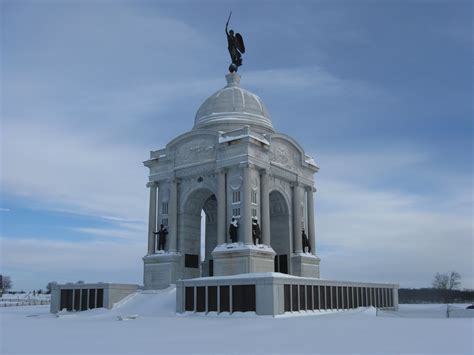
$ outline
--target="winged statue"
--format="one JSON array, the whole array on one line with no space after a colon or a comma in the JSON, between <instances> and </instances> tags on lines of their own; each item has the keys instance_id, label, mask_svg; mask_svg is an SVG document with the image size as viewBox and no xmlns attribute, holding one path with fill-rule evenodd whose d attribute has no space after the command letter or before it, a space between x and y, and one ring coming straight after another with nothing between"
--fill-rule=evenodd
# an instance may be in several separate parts
<instances>
[{"instance_id":1,"label":"winged statue","mask_svg":"<svg viewBox=\"0 0 474 355\"><path fill-rule=\"evenodd\" d=\"M231 16L232 12L231 11L228 20L226 24L225 31L227 36L228 46L229 53L232 61L231 66L230 64L229 69L230 73L237 72L238 67L242 65L242 54L245 53L245 47L243 39L240 33L236 33L234 36L234 30L228 30L228 26Z\"/></svg>"}]
</instances>

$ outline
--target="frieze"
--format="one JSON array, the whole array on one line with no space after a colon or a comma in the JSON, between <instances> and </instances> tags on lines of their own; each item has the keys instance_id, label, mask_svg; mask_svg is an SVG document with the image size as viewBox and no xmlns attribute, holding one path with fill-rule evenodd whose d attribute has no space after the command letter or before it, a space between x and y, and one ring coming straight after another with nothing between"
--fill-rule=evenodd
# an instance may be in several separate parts
<instances>
[{"instance_id":1,"label":"frieze","mask_svg":"<svg viewBox=\"0 0 474 355\"><path fill-rule=\"evenodd\" d=\"M189 142L184 143L176 147L175 156L175 166L180 166L192 163L196 163L215 158L215 141L208 139L196 139Z\"/></svg>"}]
</instances>

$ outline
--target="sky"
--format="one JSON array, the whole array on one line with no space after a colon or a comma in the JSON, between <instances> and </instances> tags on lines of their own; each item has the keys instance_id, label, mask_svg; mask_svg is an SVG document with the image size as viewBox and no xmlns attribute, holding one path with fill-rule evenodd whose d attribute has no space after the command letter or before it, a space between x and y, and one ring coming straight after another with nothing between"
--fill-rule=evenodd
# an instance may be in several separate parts
<instances>
[{"instance_id":1,"label":"sky","mask_svg":"<svg viewBox=\"0 0 474 355\"><path fill-rule=\"evenodd\" d=\"M321 259L321 278L332 279L399 283L401 287L429 287L435 273L460 272L462 287L474 289L473 203L472 4L468 1L207 1L1 0L1 117L0 274L10 275L16 290L44 289L48 282L105 281L142 284L143 270L142 257L146 254L148 206L147 169L143 165L151 150L163 148L170 140L192 128L196 111L206 98L224 86L229 59L224 28L229 11L233 11L230 27L243 35L246 50L240 70L241 86L259 95L268 107L275 129L296 139L321 168L315 177L316 250Z\"/></svg>"}]
</instances>

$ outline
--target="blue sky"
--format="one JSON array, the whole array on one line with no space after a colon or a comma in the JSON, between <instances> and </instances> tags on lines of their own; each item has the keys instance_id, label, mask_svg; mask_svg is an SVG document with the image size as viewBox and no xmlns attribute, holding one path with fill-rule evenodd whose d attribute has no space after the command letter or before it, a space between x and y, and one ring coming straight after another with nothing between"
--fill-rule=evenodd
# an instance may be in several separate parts
<instances>
[{"instance_id":1,"label":"blue sky","mask_svg":"<svg viewBox=\"0 0 474 355\"><path fill-rule=\"evenodd\" d=\"M200 104L222 86L229 62L224 27L229 11L234 10L230 26L243 34L247 50L240 70L242 86L260 95L269 109L276 129L295 138L322 168L316 177L316 225L322 277L355 280L399 282L402 287L428 287L435 272L460 271L464 287L474 288L474 277L472 155L472 4L468 1L288 1L19 1L1 1L1 194L0 209L1 273L11 276L16 289L44 288L49 280L142 282L142 256L146 253L147 169L141 165L150 150L161 148L174 137L192 128L194 116Z\"/></svg>"}]
</instances>

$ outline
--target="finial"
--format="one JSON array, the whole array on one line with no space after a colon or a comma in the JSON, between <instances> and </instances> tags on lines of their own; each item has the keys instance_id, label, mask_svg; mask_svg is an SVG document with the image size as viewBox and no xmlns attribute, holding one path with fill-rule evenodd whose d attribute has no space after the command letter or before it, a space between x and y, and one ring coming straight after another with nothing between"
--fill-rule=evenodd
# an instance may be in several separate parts
<instances>
[{"instance_id":1,"label":"finial","mask_svg":"<svg viewBox=\"0 0 474 355\"><path fill-rule=\"evenodd\" d=\"M232 86L239 86L240 84L240 82L241 76L235 72L230 72L232 73L226 74L227 86L227 87Z\"/></svg>"}]
</instances>

